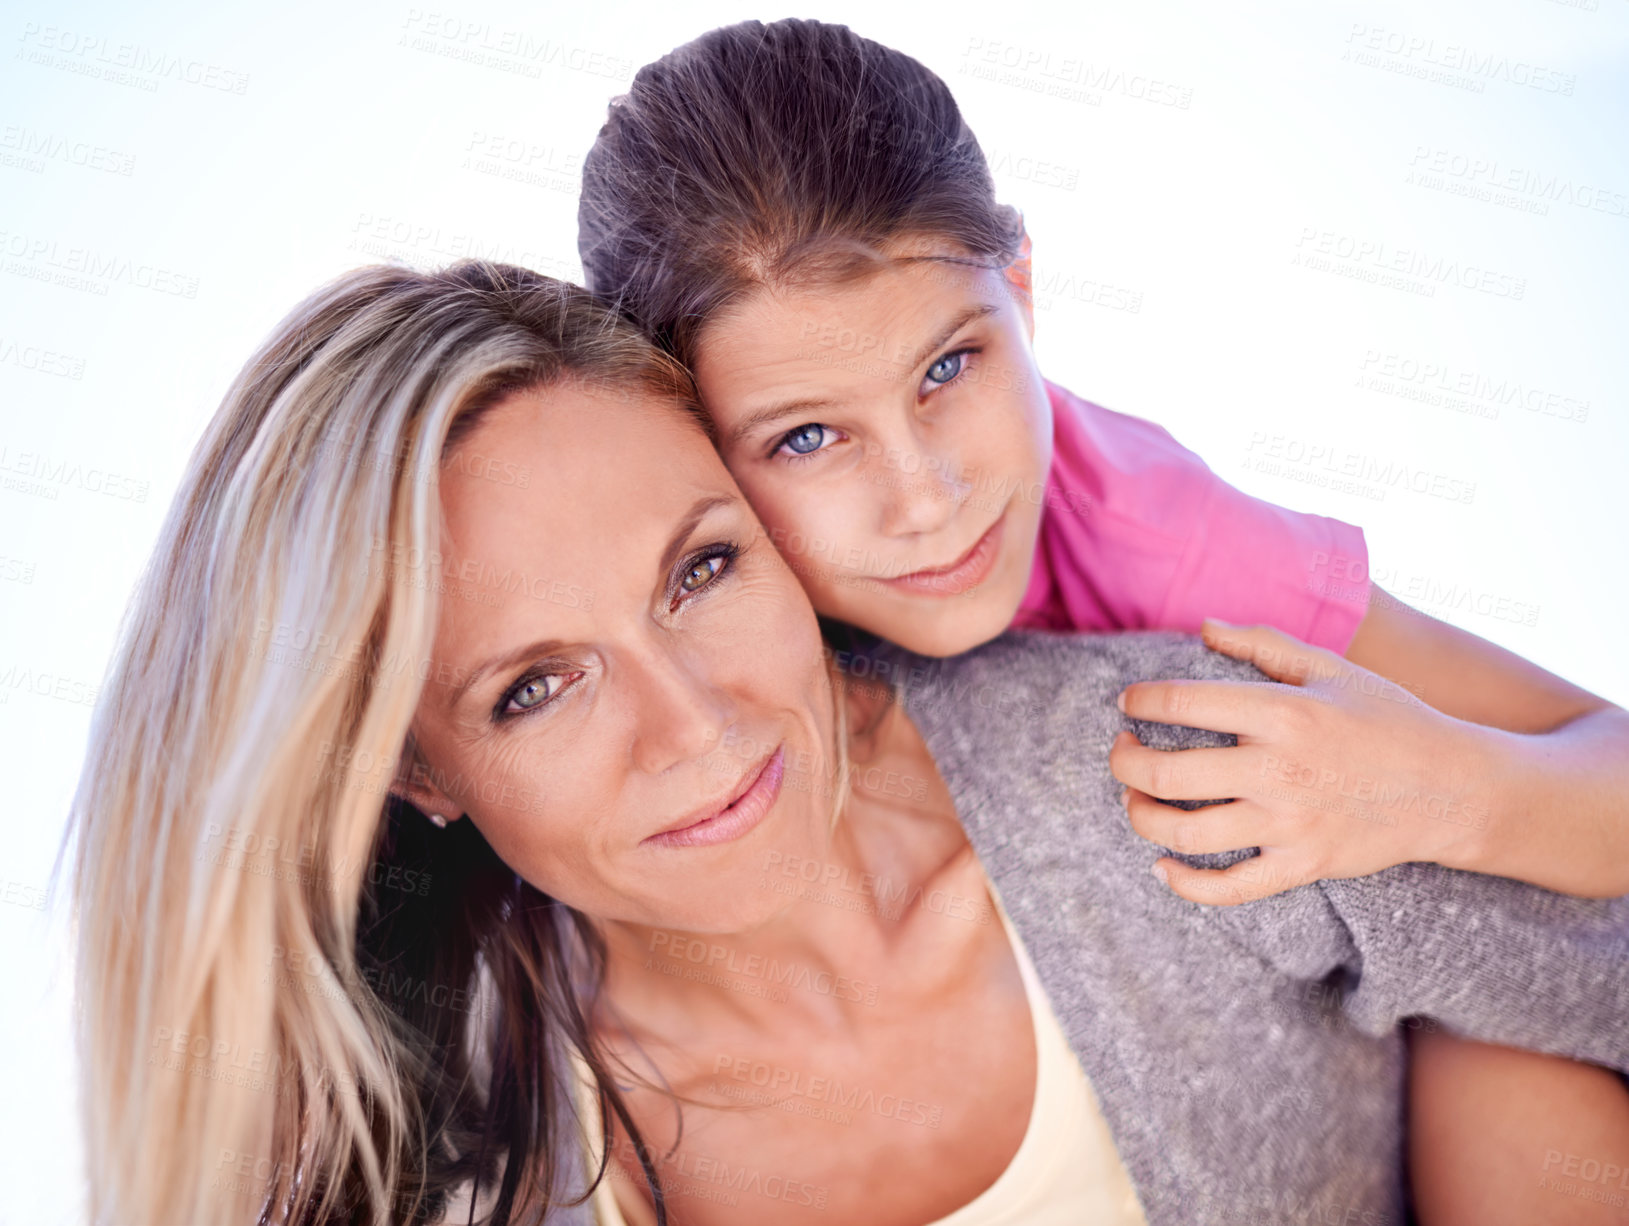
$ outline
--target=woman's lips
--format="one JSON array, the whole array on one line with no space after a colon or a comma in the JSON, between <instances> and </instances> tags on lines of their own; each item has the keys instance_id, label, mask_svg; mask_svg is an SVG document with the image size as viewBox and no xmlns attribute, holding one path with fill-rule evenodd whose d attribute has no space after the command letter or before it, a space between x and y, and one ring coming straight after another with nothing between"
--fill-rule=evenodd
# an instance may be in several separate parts
<instances>
[{"instance_id":1,"label":"woman's lips","mask_svg":"<svg viewBox=\"0 0 1629 1226\"><path fill-rule=\"evenodd\" d=\"M753 776L751 783L734 800L712 815L647 837L643 843L669 847L707 846L729 842L746 834L759 823L778 799L784 771L784 746L778 746Z\"/></svg>"},{"instance_id":2,"label":"woman's lips","mask_svg":"<svg viewBox=\"0 0 1629 1226\"><path fill-rule=\"evenodd\" d=\"M880 582L916 594L951 596L964 594L982 583L988 576L998 556L1005 519L1004 514L959 560L944 568L926 569Z\"/></svg>"}]
</instances>

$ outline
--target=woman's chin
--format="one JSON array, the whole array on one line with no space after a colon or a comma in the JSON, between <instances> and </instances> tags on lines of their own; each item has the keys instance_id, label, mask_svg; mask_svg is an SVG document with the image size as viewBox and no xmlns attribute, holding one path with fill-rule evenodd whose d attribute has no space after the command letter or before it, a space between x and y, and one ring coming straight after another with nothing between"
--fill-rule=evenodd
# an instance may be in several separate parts
<instances>
[{"instance_id":1,"label":"woman's chin","mask_svg":"<svg viewBox=\"0 0 1629 1226\"><path fill-rule=\"evenodd\" d=\"M808 898L811 887L805 882L777 871L782 864L808 864L824 862L826 847L818 849L808 848L795 853L773 848L752 858L749 871L699 875L689 883L698 893L667 912L675 918L665 926L696 933L746 935L776 922Z\"/></svg>"},{"instance_id":2,"label":"woman's chin","mask_svg":"<svg viewBox=\"0 0 1629 1226\"><path fill-rule=\"evenodd\" d=\"M795 786L784 791L758 826L737 839L718 846L663 847L657 851L655 861L642 864L640 885L620 889L623 899L645 898L641 911L658 917L650 925L701 934L747 933L776 921L800 903L820 893L821 881L834 879L832 823L827 800Z\"/></svg>"},{"instance_id":3,"label":"woman's chin","mask_svg":"<svg viewBox=\"0 0 1629 1226\"><path fill-rule=\"evenodd\" d=\"M759 882L748 888L730 910L730 915L719 932L746 935L770 925L785 916L797 904L797 899L775 894L766 883Z\"/></svg>"},{"instance_id":4,"label":"woman's chin","mask_svg":"<svg viewBox=\"0 0 1629 1226\"><path fill-rule=\"evenodd\" d=\"M766 882L754 881L748 884L722 887L715 898L665 909L664 918L651 927L702 936L726 938L733 936L745 937L777 921L793 908L798 899L775 893Z\"/></svg>"}]
</instances>

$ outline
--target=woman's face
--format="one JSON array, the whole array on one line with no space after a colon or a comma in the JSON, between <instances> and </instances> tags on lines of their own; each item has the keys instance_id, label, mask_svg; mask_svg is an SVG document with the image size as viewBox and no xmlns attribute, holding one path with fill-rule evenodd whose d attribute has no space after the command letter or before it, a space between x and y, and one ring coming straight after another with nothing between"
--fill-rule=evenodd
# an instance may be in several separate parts
<instances>
[{"instance_id":1,"label":"woman's face","mask_svg":"<svg viewBox=\"0 0 1629 1226\"><path fill-rule=\"evenodd\" d=\"M642 394L562 385L506 398L444 459L441 481L445 566L435 648L414 728L433 795L413 798L446 814L467 814L506 863L537 888L598 919L719 932L743 930L771 917L786 901L762 885L772 852L821 857L830 838L833 700L814 611L699 427L672 404Z\"/></svg>"}]
</instances>

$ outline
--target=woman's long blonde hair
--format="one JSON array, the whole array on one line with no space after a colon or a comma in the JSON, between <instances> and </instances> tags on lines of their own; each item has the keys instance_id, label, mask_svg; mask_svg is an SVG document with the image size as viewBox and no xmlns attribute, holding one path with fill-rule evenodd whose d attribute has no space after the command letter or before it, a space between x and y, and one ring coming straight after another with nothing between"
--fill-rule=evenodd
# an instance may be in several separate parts
<instances>
[{"instance_id":1,"label":"woman's long blonde hair","mask_svg":"<svg viewBox=\"0 0 1629 1226\"><path fill-rule=\"evenodd\" d=\"M555 1196L553 1109L566 1099L553 1054L575 1043L600 1081L602 1101L637 1139L612 1082L586 1045L580 955L604 959L585 923L505 870L467 820L440 831L387 792L400 775L437 618L438 465L481 412L510 392L578 378L695 407L688 375L584 290L516 268L468 262L435 274L378 266L343 275L288 315L235 381L193 456L126 620L94 722L67 845L77 920L77 1004L92 1222L101 1224L349 1221L375 1223L438 1215L452 1190L479 1175L497 1198L493 1221L541 1211Z\"/></svg>"}]
</instances>

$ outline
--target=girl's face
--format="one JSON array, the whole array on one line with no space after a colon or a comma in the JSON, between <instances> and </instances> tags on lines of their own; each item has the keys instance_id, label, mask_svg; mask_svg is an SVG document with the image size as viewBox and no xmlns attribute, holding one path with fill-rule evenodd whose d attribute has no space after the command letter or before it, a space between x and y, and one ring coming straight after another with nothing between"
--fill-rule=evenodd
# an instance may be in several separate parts
<instances>
[{"instance_id":1,"label":"girl's face","mask_svg":"<svg viewBox=\"0 0 1629 1226\"><path fill-rule=\"evenodd\" d=\"M710 323L700 337L693 369L704 404L717 426L720 454L820 612L864 628L924 655L946 656L967 650L1005 631L1024 596L1034 554L1051 454L1051 408L1031 351L1029 312L1002 272L930 257L947 254L942 247L923 259L892 259L864 279L792 291L760 290Z\"/></svg>"},{"instance_id":2,"label":"girl's face","mask_svg":"<svg viewBox=\"0 0 1629 1226\"><path fill-rule=\"evenodd\" d=\"M407 794L430 812L468 815L502 859L537 888L598 919L706 932L743 931L783 910L787 901L761 884L772 853L821 858L830 840L833 698L818 627L807 600L697 424L672 405L644 396L558 385L505 399L444 462L441 479L444 555L458 560L441 577L440 620L414 731L425 767ZM462 462L462 454L505 457L504 480L491 464Z\"/></svg>"}]
</instances>

